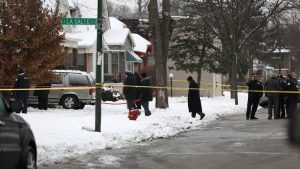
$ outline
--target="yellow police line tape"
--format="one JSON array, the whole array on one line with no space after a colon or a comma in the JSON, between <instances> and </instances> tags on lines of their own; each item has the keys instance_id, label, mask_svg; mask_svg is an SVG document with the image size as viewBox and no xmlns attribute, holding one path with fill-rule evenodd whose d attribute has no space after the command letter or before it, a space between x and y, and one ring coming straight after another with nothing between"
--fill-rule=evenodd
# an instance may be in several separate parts
<instances>
[{"instance_id":1,"label":"yellow police line tape","mask_svg":"<svg viewBox=\"0 0 300 169\"><path fill-rule=\"evenodd\" d=\"M174 90L178 90L176 91L183 90L189 90L210 91L214 90L223 91L228 91L247 92L266 93L279 93L296 94L300 94L300 91L279 91L259 90L245 90L247 89L240 90L242 89L235 90L220 88L215 88L213 89L212 87L208 88L197 88L179 87L159 86L141 86L131 85L111 84L107 84L107 87L111 87L109 86L116 87L125 87L144 88L161 89ZM72 87L61 87L41 88L0 88L0 91L21 91L28 90L26 91L43 90L86 90L100 88L104 87L104 85L100 83L96 83L96 85L94 86L88 86L82 87L84 86Z\"/></svg>"}]
</instances>

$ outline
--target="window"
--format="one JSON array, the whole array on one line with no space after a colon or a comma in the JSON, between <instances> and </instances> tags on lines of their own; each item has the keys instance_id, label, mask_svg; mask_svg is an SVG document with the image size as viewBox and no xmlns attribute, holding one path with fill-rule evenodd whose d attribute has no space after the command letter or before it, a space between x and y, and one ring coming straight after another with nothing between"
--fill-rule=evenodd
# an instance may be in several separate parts
<instances>
[{"instance_id":1,"label":"window","mask_svg":"<svg viewBox=\"0 0 300 169\"><path fill-rule=\"evenodd\" d=\"M132 72L132 63L131 62L127 62L126 67L126 71Z\"/></svg>"},{"instance_id":2,"label":"window","mask_svg":"<svg viewBox=\"0 0 300 169\"><path fill-rule=\"evenodd\" d=\"M103 63L104 69L104 81L107 82L118 82L122 80L122 76L121 76L125 71L126 66L125 61L125 51L113 51L115 52L104 53L104 65Z\"/></svg>"},{"instance_id":3,"label":"window","mask_svg":"<svg viewBox=\"0 0 300 169\"><path fill-rule=\"evenodd\" d=\"M78 70L86 71L85 68L84 61L85 63L84 59L85 60L84 54L78 54L77 57L77 66Z\"/></svg>"},{"instance_id":4,"label":"window","mask_svg":"<svg viewBox=\"0 0 300 169\"><path fill-rule=\"evenodd\" d=\"M61 74L57 74L57 78L58 77L54 82L53 80L52 84L63 84L62 77L64 76Z\"/></svg>"},{"instance_id":5,"label":"window","mask_svg":"<svg viewBox=\"0 0 300 169\"><path fill-rule=\"evenodd\" d=\"M75 74L71 73L69 74L68 75L69 81L69 85L72 86L88 86L90 85L89 80L86 75L80 74Z\"/></svg>"},{"instance_id":6,"label":"window","mask_svg":"<svg viewBox=\"0 0 300 169\"><path fill-rule=\"evenodd\" d=\"M119 74L119 63L118 65L119 61L119 58L118 53L113 53L112 56L112 65L111 63L112 67L112 75L115 76Z\"/></svg>"}]
</instances>

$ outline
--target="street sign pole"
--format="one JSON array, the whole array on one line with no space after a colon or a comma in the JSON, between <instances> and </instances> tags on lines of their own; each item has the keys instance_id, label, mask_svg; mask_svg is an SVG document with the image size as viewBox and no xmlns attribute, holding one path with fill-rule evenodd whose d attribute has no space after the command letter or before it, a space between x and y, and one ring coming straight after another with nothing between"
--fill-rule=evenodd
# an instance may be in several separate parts
<instances>
[{"instance_id":1,"label":"street sign pole","mask_svg":"<svg viewBox=\"0 0 300 169\"><path fill-rule=\"evenodd\" d=\"M95 131L100 132L101 132L101 103L102 85L102 81L101 79L102 75L101 76L102 70L102 60L103 56L102 45L102 0L98 0L98 5L97 24L97 42L96 61L96 95L95 114Z\"/></svg>"}]
</instances>

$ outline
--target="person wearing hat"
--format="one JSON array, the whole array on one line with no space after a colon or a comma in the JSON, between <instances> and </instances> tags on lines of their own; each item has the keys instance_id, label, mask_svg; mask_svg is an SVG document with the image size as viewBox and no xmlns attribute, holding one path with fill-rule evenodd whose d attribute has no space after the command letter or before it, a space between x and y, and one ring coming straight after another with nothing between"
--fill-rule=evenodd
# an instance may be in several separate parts
<instances>
[{"instance_id":1,"label":"person wearing hat","mask_svg":"<svg viewBox=\"0 0 300 169\"><path fill-rule=\"evenodd\" d=\"M21 67L18 71L18 75L14 83L13 88L18 89L25 89L23 90L15 90L13 93L16 100L21 102L22 104L22 113L27 113L27 103L29 95L29 90L25 90L29 88L30 88L30 82L28 76L27 76L22 68ZM19 113L21 112L16 112Z\"/></svg>"},{"instance_id":2,"label":"person wearing hat","mask_svg":"<svg viewBox=\"0 0 300 169\"><path fill-rule=\"evenodd\" d=\"M274 119L278 119L280 118L279 109L279 93L275 91L280 91L280 86L279 81L276 76L277 75L273 75L266 83L265 86L266 86L268 101L268 119L271 120L272 118L273 113L271 112L274 112Z\"/></svg>"},{"instance_id":3,"label":"person wearing hat","mask_svg":"<svg viewBox=\"0 0 300 169\"><path fill-rule=\"evenodd\" d=\"M192 117L195 118L197 113L198 114L200 115L200 120L202 120L205 116L205 115L202 111L202 107L200 98L198 88L199 88L197 83L195 82L191 76L190 75L187 79L187 80L189 83L188 99L188 103L189 113L190 111L192 113Z\"/></svg>"},{"instance_id":4,"label":"person wearing hat","mask_svg":"<svg viewBox=\"0 0 300 169\"><path fill-rule=\"evenodd\" d=\"M253 120L259 119L255 117L256 112L259 102L260 98L261 98L263 93L261 92L257 92L255 91L261 90L261 91L263 90L263 86L261 82L258 79L258 74L254 73L253 72L251 79L247 84L249 92L248 93L247 111L246 112L246 120L252 119Z\"/></svg>"}]
</instances>

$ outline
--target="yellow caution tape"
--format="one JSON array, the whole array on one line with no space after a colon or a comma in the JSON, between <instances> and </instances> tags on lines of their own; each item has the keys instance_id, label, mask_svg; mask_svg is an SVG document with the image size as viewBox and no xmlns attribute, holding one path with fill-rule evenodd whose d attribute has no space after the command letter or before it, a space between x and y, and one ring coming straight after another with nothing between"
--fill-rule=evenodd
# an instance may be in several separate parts
<instances>
[{"instance_id":1,"label":"yellow caution tape","mask_svg":"<svg viewBox=\"0 0 300 169\"><path fill-rule=\"evenodd\" d=\"M296 94L300 94L300 91L279 91L259 90L251 90L243 89L234 90L222 88L215 88L213 89L212 87L206 88L197 88L179 87L159 86L140 86L132 85L114 84L110 84L106 86L119 87L125 87L144 88L160 89L175 90L192 90L207 91L211 90L226 91L248 92L265 93L279 93ZM94 86L85 86L61 87L41 88L0 88L0 91L22 91L27 90L25 91L44 90L86 90L99 88L103 88L105 86L101 83L96 83L96 85Z\"/></svg>"}]
</instances>

